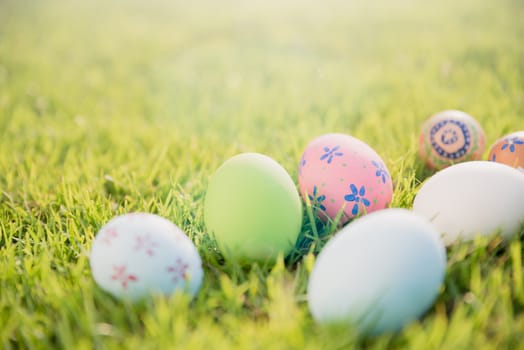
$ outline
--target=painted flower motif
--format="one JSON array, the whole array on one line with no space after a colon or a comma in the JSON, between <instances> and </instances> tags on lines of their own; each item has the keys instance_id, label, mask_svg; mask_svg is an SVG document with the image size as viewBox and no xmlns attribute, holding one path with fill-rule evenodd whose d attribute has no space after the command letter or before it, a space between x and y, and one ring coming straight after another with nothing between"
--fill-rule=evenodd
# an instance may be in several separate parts
<instances>
[{"instance_id":1,"label":"painted flower motif","mask_svg":"<svg viewBox=\"0 0 524 350\"><path fill-rule=\"evenodd\" d=\"M378 162L372 161L373 166L376 168L376 172L375 174L376 176L381 178L383 183L386 183L386 179L390 178L390 176L383 163L382 162Z\"/></svg>"},{"instance_id":2,"label":"painted flower motif","mask_svg":"<svg viewBox=\"0 0 524 350\"><path fill-rule=\"evenodd\" d=\"M158 246L158 243L152 240L152 238L150 234L146 234L148 235L140 235L136 236L136 240L135 251L139 251L143 250L149 256L154 256L155 251L155 247Z\"/></svg>"},{"instance_id":3,"label":"painted flower motif","mask_svg":"<svg viewBox=\"0 0 524 350\"><path fill-rule=\"evenodd\" d=\"M519 139L519 137L514 137L510 138L506 138L505 141L504 145L502 146L501 150L504 150L508 148L509 146L509 150L511 153L515 152L515 145L523 145L524 143L524 141Z\"/></svg>"},{"instance_id":4,"label":"painted flower motif","mask_svg":"<svg viewBox=\"0 0 524 350\"><path fill-rule=\"evenodd\" d=\"M317 186L314 186L313 193L313 195L308 194L308 197L310 201L318 206L318 208L319 208L324 211L326 210L326 208L322 203L326 198L326 196L324 195L318 195L317 192Z\"/></svg>"},{"instance_id":5,"label":"painted flower motif","mask_svg":"<svg viewBox=\"0 0 524 350\"><path fill-rule=\"evenodd\" d=\"M111 245L112 241L118 237L118 233L116 229L114 228L108 228L103 231L103 235L101 241L107 244L107 245Z\"/></svg>"},{"instance_id":6,"label":"painted flower motif","mask_svg":"<svg viewBox=\"0 0 524 350\"><path fill-rule=\"evenodd\" d=\"M355 184L351 184L350 187L351 193L344 196L344 199L349 202L354 202L354 204L351 212L353 216L357 215L359 210L359 203L361 202L365 207L369 207L370 205L370 201L364 197L366 191L364 186L361 186L359 190Z\"/></svg>"},{"instance_id":7,"label":"painted flower motif","mask_svg":"<svg viewBox=\"0 0 524 350\"><path fill-rule=\"evenodd\" d=\"M302 168L305 166L306 162L305 155L302 155L302 157L299 163L299 175L302 175Z\"/></svg>"},{"instance_id":8,"label":"painted flower motif","mask_svg":"<svg viewBox=\"0 0 524 350\"><path fill-rule=\"evenodd\" d=\"M337 145L331 149L327 147L324 147L324 152L325 152L320 158L320 160L326 160L327 158L327 162L329 165L332 161L334 157L339 157L343 155L343 153L341 152L335 152L341 147Z\"/></svg>"},{"instance_id":9,"label":"painted flower motif","mask_svg":"<svg viewBox=\"0 0 524 350\"><path fill-rule=\"evenodd\" d=\"M186 263L181 260L183 259L177 258L174 264L170 266L167 267L167 272L172 275L172 282L176 284L177 282L181 280L186 281L190 278L187 271L189 267L190 266Z\"/></svg>"},{"instance_id":10,"label":"painted flower motif","mask_svg":"<svg viewBox=\"0 0 524 350\"><path fill-rule=\"evenodd\" d=\"M135 282L138 280L137 276L133 275L134 274L127 273L125 265L116 265L114 266L113 267L113 275L111 276L111 280L120 282L122 288L127 289L128 283L131 282Z\"/></svg>"},{"instance_id":11,"label":"painted flower motif","mask_svg":"<svg viewBox=\"0 0 524 350\"><path fill-rule=\"evenodd\" d=\"M442 143L446 145L449 145L454 143L458 140L458 136L456 130L452 129L448 129L443 131L441 138Z\"/></svg>"}]
</instances>

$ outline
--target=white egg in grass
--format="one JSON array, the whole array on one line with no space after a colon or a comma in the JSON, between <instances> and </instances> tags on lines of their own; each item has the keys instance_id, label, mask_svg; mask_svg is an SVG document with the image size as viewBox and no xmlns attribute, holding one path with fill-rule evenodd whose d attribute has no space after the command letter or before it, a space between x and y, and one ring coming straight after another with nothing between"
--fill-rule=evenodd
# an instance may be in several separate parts
<instances>
[{"instance_id":1,"label":"white egg in grass","mask_svg":"<svg viewBox=\"0 0 524 350\"><path fill-rule=\"evenodd\" d=\"M415 196L413 210L431 221L442 236L445 244L449 245L458 240L471 240L480 235L487 236L499 233L504 237L508 238L519 232L521 226L524 222L524 174L515 169L500 163L484 161L473 161L454 165L438 172L426 181Z\"/></svg>"},{"instance_id":2,"label":"white egg in grass","mask_svg":"<svg viewBox=\"0 0 524 350\"><path fill-rule=\"evenodd\" d=\"M97 234L92 246L90 256L90 265L95 282L103 289L116 297L127 298L137 300L153 294L161 294L168 295L181 291L192 296L196 295L202 283L203 273L201 259L193 243L178 227L168 220L157 215L144 213L132 213L116 217L108 222Z\"/></svg>"},{"instance_id":3,"label":"white egg in grass","mask_svg":"<svg viewBox=\"0 0 524 350\"><path fill-rule=\"evenodd\" d=\"M309 280L308 289L308 306L315 320L322 324L334 324L347 323L354 326L360 333L373 335L389 331L397 331L409 322L421 316L432 304L437 296L445 275L446 261L445 248L434 227L425 219L405 209L386 209L367 215L352 222L335 235L326 245L318 256Z\"/></svg>"}]
</instances>

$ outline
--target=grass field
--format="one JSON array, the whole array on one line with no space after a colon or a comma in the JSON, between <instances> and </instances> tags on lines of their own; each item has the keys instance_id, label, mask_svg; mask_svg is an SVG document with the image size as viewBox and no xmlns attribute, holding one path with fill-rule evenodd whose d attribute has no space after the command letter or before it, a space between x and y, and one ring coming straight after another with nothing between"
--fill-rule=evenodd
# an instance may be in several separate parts
<instances>
[{"instance_id":1,"label":"grass field","mask_svg":"<svg viewBox=\"0 0 524 350\"><path fill-rule=\"evenodd\" d=\"M301 251L271 268L256 265L246 268L222 260L204 225L202 210L208 178L224 160L245 150L265 153L281 163L297 182L297 165L304 147L315 136L332 131L352 134L370 144L384 159L396 183L393 206L410 208L418 186L430 174L416 157L416 139L421 123L434 112L450 108L466 110L483 125L489 145L505 133L524 129L524 2L517 0L414 1L279 1L58 1L0 0L0 348L35 348L96 349L111 348L294 349L389 348L432 349L524 349L524 291L522 234L510 242L495 239L457 245L448 250L447 277L435 305L420 319L399 333L361 340L349 329L316 326L309 314L305 297L307 278L314 261L314 251ZM112 216L133 211L153 212L171 219L193 239L204 261L205 279L199 295L191 304L185 298L159 298L135 305L117 301L96 287L90 273L88 254L94 235ZM301 236L311 236L314 224L325 237L330 230L305 219Z\"/></svg>"}]
</instances>

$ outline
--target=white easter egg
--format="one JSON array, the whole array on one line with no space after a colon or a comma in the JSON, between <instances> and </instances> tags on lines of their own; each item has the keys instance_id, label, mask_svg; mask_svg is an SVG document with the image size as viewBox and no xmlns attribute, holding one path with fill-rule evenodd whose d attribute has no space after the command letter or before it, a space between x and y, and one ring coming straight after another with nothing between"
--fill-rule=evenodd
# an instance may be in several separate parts
<instances>
[{"instance_id":1,"label":"white easter egg","mask_svg":"<svg viewBox=\"0 0 524 350\"><path fill-rule=\"evenodd\" d=\"M189 238L176 226L168 220L156 215L144 213L133 213L116 217L107 223L97 234L91 249L90 258L91 269L95 282L104 290L117 297L122 297L137 300L152 294L160 294L169 295L179 290L193 296L197 293L201 285L203 274L200 257L195 247Z\"/></svg>"},{"instance_id":2,"label":"white easter egg","mask_svg":"<svg viewBox=\"0 0 524 350\"><path fill-rule=\"evenodd\" d=\"M444 246L435 229L427 220L405 209L384 209L367 215L352 222L344 228L329 241L318 256L309 280L308 289L308 305L315 320L321 324L340 323L348 323L354 325L361 333L372 334L399 330L407 323L421 316L432 304L437 296L445 275L446 257Z\"/></svg>"},{"instance_id":3,"label":"white easter egg","mask_svg":"<svg viewBox=\"0 0 524 350\"><path fill-rule=\"evenodd\" d=\"M484 161L473 161L454 165L437 173L426 181L419 190L414 200L413 210L431 221L442 236L444 242L448 245L457 240L472 240L478 235L491 235L499 232L504 237L509 237L517 233L524 222L524 175L512 168L500 163Z\"/></svg>"}]
</instances>

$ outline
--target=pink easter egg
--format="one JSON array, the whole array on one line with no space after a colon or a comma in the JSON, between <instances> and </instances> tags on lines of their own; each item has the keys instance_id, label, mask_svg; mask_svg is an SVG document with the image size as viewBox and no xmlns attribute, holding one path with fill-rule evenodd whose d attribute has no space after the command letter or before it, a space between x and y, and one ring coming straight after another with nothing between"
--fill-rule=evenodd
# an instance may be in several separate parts
<instances>
[{"instance_id":1,"label":"pink easter egg","mask_svg":"<svg viewBox=\"0 0 524 350\"><path fill-rule=\"evenodd\" d=\"M299 163L299 186L302 197L306 203L310 203L318 211L319 217L325 221L329 218L333 220L343 210L340 223L345 223L352 218L388 207L392 199L393 190L391 178L389 172L380 156L369 146L362 141L349 135L333 133L320 136L308 144Z\"/></svg>"}]
</instances>

